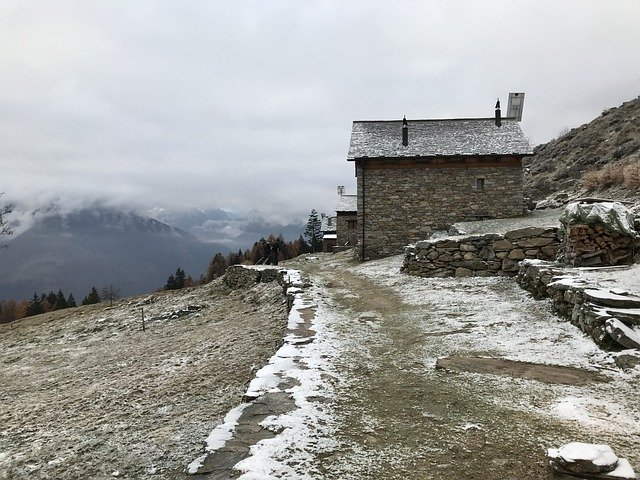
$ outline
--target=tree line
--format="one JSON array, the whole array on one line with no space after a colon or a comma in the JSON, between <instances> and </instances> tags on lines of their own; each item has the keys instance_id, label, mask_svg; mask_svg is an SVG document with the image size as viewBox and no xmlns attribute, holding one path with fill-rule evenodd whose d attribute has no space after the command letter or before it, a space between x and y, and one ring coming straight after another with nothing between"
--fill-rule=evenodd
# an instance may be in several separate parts
<instances>
[{"instance_id":1,"label":"tree line","mask_svg":"<svg viewBox=\"0 0 640 480\"><path fill-rule=\"evenodd\" d=\"M7 323L18 319L36 315L53 311L76 307L77 305L74 295L71 292L67 297L60 288L57 293L51 290L48 294L42 293L39 296L36 292L29 300L16 301L12 299L5 301L0 299L0 323ZM100 303L102 301L112 301L119 297L119 290L112 285L103 288L99 293L96 287L92 287L90 291L82 300L81 305L87 305Z\"/></svg>"}]
</instances>

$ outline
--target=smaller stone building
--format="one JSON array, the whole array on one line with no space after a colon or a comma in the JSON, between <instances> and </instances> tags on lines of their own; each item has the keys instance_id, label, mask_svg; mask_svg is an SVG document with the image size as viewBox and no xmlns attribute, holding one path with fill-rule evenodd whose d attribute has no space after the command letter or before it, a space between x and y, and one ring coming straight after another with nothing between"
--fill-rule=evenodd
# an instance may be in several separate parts
<instances>
[{"instance_id":1,"label":"smaller stone building","mask_svg":"<svg viewBox=\"0 0 640 480\"><path fill-rule=\"evenodd\" d=\"M346 195L340 186L339 193L338 203L336 207L337 232L337 245L338 249L351 248L355 247L357 243L357 195Z\"/></svg>"},{"instance_id":2,"label":"smaller stone building","mask_svg":"<svg viewBox=\"0 0 640 480\"><path fill-rule=\"evenodd\" d=\"M328 216L323 213L321 219L321 228L323 248L323 252L328 253L333 252L336 245L337 237L336 228L337 222L337 218L334 216Z\"/></svg>"}]
</instances>

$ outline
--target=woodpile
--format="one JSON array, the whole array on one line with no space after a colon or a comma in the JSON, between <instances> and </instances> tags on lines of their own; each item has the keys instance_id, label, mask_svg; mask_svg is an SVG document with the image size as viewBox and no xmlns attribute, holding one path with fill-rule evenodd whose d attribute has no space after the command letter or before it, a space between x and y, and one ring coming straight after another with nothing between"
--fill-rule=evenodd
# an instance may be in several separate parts
<instances>
[{"instance_id":1,"label":"woodpile","mask_svg":"<svg viewBox=\"0 0 640 480\"><path fill-rule=\"evenodd\" d=\"M635 239L612 230L603 224L569 224L567 228L565 239L565 260L567 265L582 267L624 265L633 263L637 247Z\"/></svg>"}]
</instances>

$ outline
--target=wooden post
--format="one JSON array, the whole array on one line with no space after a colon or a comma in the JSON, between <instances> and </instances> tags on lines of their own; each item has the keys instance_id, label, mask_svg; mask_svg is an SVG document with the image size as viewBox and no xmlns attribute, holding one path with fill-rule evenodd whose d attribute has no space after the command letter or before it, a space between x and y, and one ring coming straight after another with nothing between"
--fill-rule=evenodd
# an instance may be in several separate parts
<instances>
[{"instance_id":1,"label":"wooden post","mask_svg":"<svg viewBox=\"0 0 640 480\"><path fill-rule=\"evenodd\" d=\"M141 307L142 319L142 330L144 333L145 329L145 325L144 312L144 307Z\"/></svg>"}]
</instances>

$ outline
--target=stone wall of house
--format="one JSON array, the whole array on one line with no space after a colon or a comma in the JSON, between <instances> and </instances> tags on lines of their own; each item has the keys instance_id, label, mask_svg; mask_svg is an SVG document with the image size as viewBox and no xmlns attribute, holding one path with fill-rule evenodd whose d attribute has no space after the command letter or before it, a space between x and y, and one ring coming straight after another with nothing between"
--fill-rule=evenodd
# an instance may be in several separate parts
<instances>
[{"instance_id":1,"label":"stone wall of house","mask_svg":"<svg viewBox=\"0 0 640 480\"><path fill-rule=\"evenodd\" d=\"M610 229L605 224L572 224L567 226L566 240L564 248L564 259L567 264L573 266L608 266L629 264L633 263L637 247L637 240Z\"/></svg>"},{"instance_id":2,"label":"stone wall of house","mask_svg":"<svg viewBox=\"0 0 640 480\"><path fill-rule=\"evenodd\" d=\"M555 260L558 251L562 242L560 228L539 228L529 227L508 232L503 235L491 234L436 240L424 240L406 248L402 271L413 275L425 277L502 276L513 276L517 274L520 261L526 258L533 259Z\"/></svg>"},{"instance_id":3,"label":"stone wall of house","mask_svg":"<svg viewBox=\"0 0 640 480\"><path fill-rule=\"evenodd\" d=\"M356 167L358 187L358 240L361 245L359 255L364 259L376 258L402 252L406 245L427 237L433 229L446 228L456 222L474 220L481 218L500 218L521 215L523 211L523 176L520 159L508 158L502 164L500 159L489 165L467 159L462 164L439 163L435 160L421 162L417 159L411 163L377 164L373 161L367 161L363 172L363 161L358 161ZM484 190L477 190L478 179L483 179ZM364 240L362 230L364 210Z\"/></svg>"},{"instance_id":4,"label":"stone wall of house","mask_svg":"<svg viewBox=\"0 0 640 480\"><path fill-rule=\"evenodd\" d=\"M351 213L345 212L337 212L337 246L342 247L346 246L353 247L357 244L358 239L357 216L355 212ZM355 227L349 227L349 221L357 223Z\"/></svg>"},{"instance_id":5,"label":"stone wall of house","mask_svg":"<svg viewBox=\"0 0 640 480\"><path fill-rule=\"evenodd\" d=\"M515 281L523 288L530 292L538 299L547 298L551 299L554 310L591 337L601 348L618 350L628 348L640 349L640 297L623 291L606 289L588 283L580 278L577 273L568 273L561 264L532 260L522 261Z\"/></svg>"}]
</instances>

